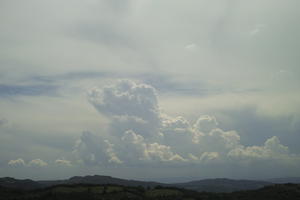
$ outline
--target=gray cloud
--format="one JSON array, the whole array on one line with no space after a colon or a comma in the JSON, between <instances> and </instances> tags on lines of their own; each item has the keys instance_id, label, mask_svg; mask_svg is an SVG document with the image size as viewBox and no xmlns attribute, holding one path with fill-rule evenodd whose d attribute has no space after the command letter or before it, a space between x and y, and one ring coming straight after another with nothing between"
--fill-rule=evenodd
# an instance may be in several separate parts
<instances>
[{"instance_id":1,"label":"gray cloud","mask_svg":"<svg viewBox=\"0 0 300 200\"><path fill-rule=\"evenodd\" d=\"M4 118L3 118L1 119L0 120L0 127L3 126L8 123L8 120Z\"/></svg>"},{"instance_id":2,"label":"gray cloud","mask_svg":"<svg viewBox=\"0 0 300 200\"><path fill-rule=\"evenodd\" d=\"M299 152L299 77L299 22L299 2L294 0L277 1L265 0L240 1L236 0L216 1L212 0L192 1L155 0L151 1L104 0L68 1L64 0L42 1L31 0L23 1L2 0L0 8L1 31L0 36L0 99L1 115L9 120L9 126L1 125L0 136L0 166L7 166L7 160L20 157L26 160L39 157L48 161L64 157L75 165L75 161L68 156L75 139L82 130L91 130L90 134L78 140L81 145L76 147L80 158L87 156L83 161L91 165L82 166L82 173L99 173L107 167L105 172L113 174L109 166L127 166L129 160L141 159L141 167L115 173L136 175L137 170L143 175L142 169L152 163L171 163L162 174L154 170L158 177L169 172L175 174L180 170L170 168L185 164L181 174L202 172L214 176L257 174L281 174L283 170L299 175L299 171L295 165ZM119 78L128 78L145 83L126 83L131 90L113 87L103 94L104 89L94 89L95 101L90 99L96 110L85 101L84 92L93 85L105 85ZM267 157L271 155L265 143L271 139L275 143L273 136L277 137L281 144L289 150L284 159L278 159L274 165L275 157L284 157L276 153L269 161L248 157L256 150ZM124 153L130 146L132 154L131 159ZM155 93L150 89L144 90L145 84L156 88ZM38 168L30 173L34 175L44 168ZM67 170L60 175L73 175ZM158 102L163 105L164 111L160 109ZM1 173L5 175L9 172L4 169ZM12 176L17 173L10 168ZM228 156L231 151L237 156ZM103 168L94 167L101 163ZM175 117L165 114L172 113Z\"/></svg>"},{"instance_id":3,"label":"gray cloud","mask_svg":"<svg viewBox=\"0 0 300 200\"><path fill-rule=\"evenodd\" d=\"M220 120L219 126L223 129L227 130L232 129L236 130L241 136L241 143L248 146L259 144L263 144L267 139L275 135L283 142L288 145L292 152L299 153L300 151L299 146L297 142L300 138L299 132L300 128L296 125L299 121L299 114L296 112L290 113L286 113L282 115L276 116L269 116L264 114L260 112L258 107L253 105L249 105L238 109L225 109L217 112L213 112Z\"/></svg>"},{"instance_id":4,"label":"gray cloud","mask_svg":"<svg viewBox=\"0 0 300 200\"><path fill-rule=\"evenodd\" d=\"M249 90L240 91L230 90L223 90L220 88L213 88L206 84L199 81L196 82L194 81L191 82L187 80L176 80L176 78L169 74L160 72L158 73L153 72L149 73L128 73L124 72L120 73L107 70L108 71L101 71L98 70L94 71L77 71L60 74L52 75L50 76L40 75L27 78L28 81L31 82L47 84L54 84L58 82L66 82L70 85L72 81L78 81L102 79L118 79L127 78L137 80L152 86L156 88L157 92L161 94L178 94L194 96L201 96L214 95L222 93L234 93L249 92ZM197 87L194 86L197 85Z\"/></svg>"},{"instance_id":5,"label":"gray cloud","mask_svg":"<svg viewBox=\"0 0 300 200\"><path fill-rule=\"evenodd\" d=\"M89 132L83 132L83 133L81 137L77 142L74 152L78 155L80 159L82 159L84 163L91 165L103 164L106 165L111 163L112 164L119 164L123 162L115 155L115 154L113 146L109 141Z\"/></svg>"},{"instance_id":6,"label":"gray cloud","mask_svg":"<svg viewBox=\"0 0 300 200\"><path fill-rule=\"evenodd\" d=\"M102 24L101 22L98 24L90 24L87 22L85 23L80 25L72 30L70 34L71 35L76 38L76 37L83 40L87 40L94 43L99 43L103 45L117 47L123 47L131 49L135 48L135 41L129 33L126 33L118 27L116 27L111 24Z\"/></svg>"}]
</instances>

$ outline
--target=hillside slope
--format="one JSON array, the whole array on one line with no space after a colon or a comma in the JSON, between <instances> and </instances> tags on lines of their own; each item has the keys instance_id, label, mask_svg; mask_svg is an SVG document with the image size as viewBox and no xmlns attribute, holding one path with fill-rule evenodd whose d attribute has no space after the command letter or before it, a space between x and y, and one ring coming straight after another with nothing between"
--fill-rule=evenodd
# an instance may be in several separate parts
<instances>
[{"instance_id":1,"label":"hillside slope","mask_svg":"<svg viewBox=\"0 0 300 200\"><path fill-rule=\"evenodd\" d=\"M146 189L142 187L129 187L114 185L97 185L77 184L75 185L60 185L32 191L19 190L8 188L0 187L0 200L94 200L98 199L113 200L122 200L126 199L130 200L158 200L162 199L167 200L241 200L292 200L300 199L300 184L288 184L267 186L258 190L236 192L230 193L217 193L197 192L189 190L167 187L158 187L150 189Z\"/></svg>"},{"instance_id":2,"label":"hillside slope","mask_svg":"<svg viewBox=\"0 0 300 200\"><path fill-rule=\"evenodd\" d=\"M249 190L258 189L263 187L267 185L272 185L273 183L261 181L242 180L220 179L209 179L184 183L170 184L161 183L157 182L152 182L132 180L121 179L108 176L103 176L96 175L92 176L76 176L69 179L64 180L44 181L35 181L27 179L25 180L20 180L12 178L0 178L0 186L6 187L26 190L30 190L48 187L62 184L66 185L81 184L94 184L98 185L109 184L113 184L127 186L131 186L135 187L140 186L146 188L150 187L151 188L158 186L173 187L182 188L191 190L211 192L230 192L244 190Z\"/></svg>"}]
</instances>

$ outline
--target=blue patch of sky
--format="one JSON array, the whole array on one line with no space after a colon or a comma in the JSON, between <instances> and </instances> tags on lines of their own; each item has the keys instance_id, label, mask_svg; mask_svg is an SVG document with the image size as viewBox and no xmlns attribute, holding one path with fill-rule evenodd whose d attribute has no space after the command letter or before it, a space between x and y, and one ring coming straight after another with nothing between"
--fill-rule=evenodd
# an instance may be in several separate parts
<instances>
[{"instance_id":1,"label":"blue patch of sky","mask_svg":"<svg viewBox=\"0 0 300 200\"><path fill-rule=\"evenodd\" d=\"M19 96L20 95L26 96L30 96L51 95L51 96L56 94L58 87L59 86L53 85L16 85L0 84L0 97Z\"/></svg>"}]
</instances>

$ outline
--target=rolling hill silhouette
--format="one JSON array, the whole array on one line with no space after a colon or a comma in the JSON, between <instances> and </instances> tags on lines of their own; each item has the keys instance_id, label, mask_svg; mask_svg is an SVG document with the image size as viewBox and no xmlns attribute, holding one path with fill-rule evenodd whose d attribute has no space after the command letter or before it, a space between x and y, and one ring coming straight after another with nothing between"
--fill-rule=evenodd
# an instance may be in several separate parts
<instances>
[{"instance_id":1,"label":"rolling hill silhouette","mask_svg":"<svg viewBox=\"0 0 300 200\"><path fill-rule=\"evenodd\" d=\"M92 184L99 185L109 184L113 184L132 187L136 187L141 186L145 188L152 188L157 186L172 187L182 188L202 192L202 191L211 192L230 192L244 190L252 190L261 188L268 185L272 185L274 183L262 181L244 180L220 179L207 179L203 180L172 184L168 184L156 182L139 181L135 180L131 180L116 178L109 176L105 176L95 175L93 176L77 176L64 180L42 181L35 181L28 179L24 180L20 180L8 177L0 178L0 186L11 188L27 190L32 190L37 189L44 188L57 185Z\"/></svg>"}]
</instances>

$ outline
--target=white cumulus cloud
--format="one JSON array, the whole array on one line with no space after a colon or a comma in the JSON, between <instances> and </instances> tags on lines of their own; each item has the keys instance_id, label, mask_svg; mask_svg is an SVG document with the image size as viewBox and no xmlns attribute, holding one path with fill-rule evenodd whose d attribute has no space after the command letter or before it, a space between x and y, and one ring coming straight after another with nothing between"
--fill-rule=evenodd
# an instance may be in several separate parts
<instances>
[{"instance_id":1,"label":"white cumulus cloud","mask_svg":"<svg viewBox=\"0 0 300 200\"><path fill-rule=\"evenodd\" d=\"M240 159L245 160L243 159L251 160L262 159L266 160L275 159L280 159L291 158L295 156L289 153L289 151L288 147L281 144L279 139L275 136L272 136L274 137L268 139L264 144L263 146L247 146L249 147L240 146L237 148L232 149L228 154L228 156L236 159Z\"/></svg>"},{"instance_id":2,"label":"white cumulus cloud","mask_svg":"<svg viewBox=\"0 0 300 200\"><path fill-rule=\"evenodd\" d=\"M277 160L282 157L286 158L299 157L298 155L293 155L289 153L288 147L281 144L279 139L275 136L268 139L263 146L245 146L240 143L240 135L234 130L222 130L218 125L217 119L213 116L205 115L200 117L193 123L181 116L172 117L161 111L158 102L157 94L154 88L149 85L128 80L120 80L114 84L100 88L95 88L90 91L88 97L93 106L102 114L108 118L110 122L109 133L107 137L101 136L96 133L84 132L75 147L75 152L84 163L89 164L114 164L125 165L170 163L175 165L180 163L187 165L191 163L205 164L219 162L228 163L232 162L239 163L249 159L256 161L262 159Z\"/></svg>"},{"instance_id":3,"label":"white cumulus cloud","mask_svg":"<svg viewBox=\"0 0 300 200\"><path fill-rule=\"evenodd\" d=\"M84 163L91 164L91 165L98 164L105 164L114 163L119 164L123 162L116 156L116 155L114 151L114 145L112 145L109 141L90 132L86 131L82 133L81 137L77 142L75 146L75 150L74 151Z\"/></svg>"},{"instance_id":4,"label":"white cumulus cloud","mask_svg":"<svg viewBox=\"0 0 300 200\"><path fill-rule=\"evenodd\" d=\"M21 158L19 158L15 160L10 160L8 163L9 166L16 167L44 167L48 165L48 163L40 159L34 159L30 161L27 163Z\"/></svg>"},{"instance_id":5,"label":"white cumulus cloud","mask_svg":"<svg viewBox=\"0 0 300 200\"><path fill-rule=\"evenodd\" d=\"M148 85L144 84L138 84L132 81L128 80L120 80L114 85L107 86L103 88L99 89L95 88L89 92L89 100L95 107L99 112L113 119L111 127L115 130L112 132L118 135L127 130L130 129L143 135L152 136L157 133L157 129L159 128L161 120L160 120L158 104L157 95L154 88Z\"/></svg>"},{"instance_id":6,"label":"white cumulus cloud","mask_svg":"<svg viewBox=\"0 0 300 200\"><path fill-rule=\"evenodd\" d=\"M28 166L33 167L44 167L48 165L49 164L44 161L40 159L33 159L35 160L31 160L28 164Z\"/></svg>"},{"instance_id":7,"label":"white cumulus cloud","mask_svg":"<svg viewBox=\"0 0 300 200\"><path fill-rule=\"evenodd\" d=\"M19 158L15 160L10 160L8 163L9 166L14 167L22 167L26 166L26 164L24 160L20 158Z\"/></svg>"}]
</instances>

